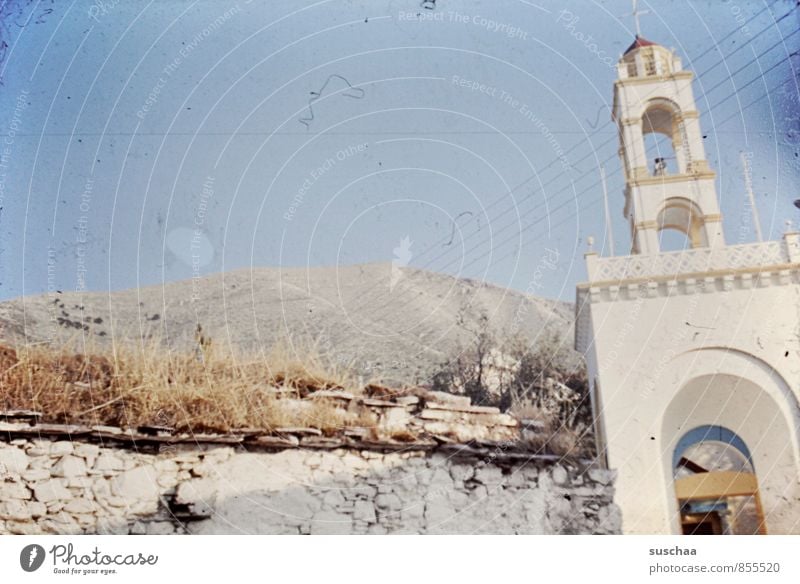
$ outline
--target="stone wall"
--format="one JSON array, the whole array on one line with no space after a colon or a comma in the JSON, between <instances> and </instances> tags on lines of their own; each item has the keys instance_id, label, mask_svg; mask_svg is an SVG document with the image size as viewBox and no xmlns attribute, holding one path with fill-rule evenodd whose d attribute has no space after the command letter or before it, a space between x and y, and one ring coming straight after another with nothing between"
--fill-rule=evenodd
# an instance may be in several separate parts
<instances>
[{"instance_id":1,"label":"stone wall","mask_svg":"<svg viewBox=\"0 0 800 584\"><path fill-rule=\"evenodd\" d=\"M613 472L551 457L513 456L501 446L482 452L458 445L422 450L412 448L390 452L338 448L249 451L240 446L201 445L172 448L167 452L149 453L79 441L20 438L0 443L0 534L76 533L153 534L192 533L346 534L421 533L619 533L620 513L613 501Z\"/></svg>"}]
</instances>

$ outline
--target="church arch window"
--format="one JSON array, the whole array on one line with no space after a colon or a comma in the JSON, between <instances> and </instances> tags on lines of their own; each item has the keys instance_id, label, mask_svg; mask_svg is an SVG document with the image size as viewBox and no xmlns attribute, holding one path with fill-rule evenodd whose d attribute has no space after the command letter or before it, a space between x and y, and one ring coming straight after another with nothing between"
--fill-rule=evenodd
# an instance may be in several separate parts
<instances>
[{"instance_id":1,"label":"church arch window","mask_svg":"<svg viewBox=\"0 0 800 584\"><path fill-rule=\"evenodd\" d=\"M650 174L654 176L670 174L682 174L686 172L688 156L680 108L675 102L664 98L656 98L647 102L641 120L641 128L645 149L651 156L649 167Z\"/></svg>"},{"instance_id":2,"label":"church arch window","mask_svg":"<svg viewBox=\"0 0 800 584\"><path fill-rule=\"evenodd\" d=\"M705 232L703 228L704 223L702 213L697 204L687 198L673 197L666 200L657 216L656 221L659 235L668 230L682 234L688 240L689 248L706 247L708 244ZM674 248L676 242L683 242L683 238L674 238L671 233L668 237L660 239L665 245L661 245L661 251L678 251ZM677 249L684 249L688 246L684 245Z\"/></svg>"}]
</instances>

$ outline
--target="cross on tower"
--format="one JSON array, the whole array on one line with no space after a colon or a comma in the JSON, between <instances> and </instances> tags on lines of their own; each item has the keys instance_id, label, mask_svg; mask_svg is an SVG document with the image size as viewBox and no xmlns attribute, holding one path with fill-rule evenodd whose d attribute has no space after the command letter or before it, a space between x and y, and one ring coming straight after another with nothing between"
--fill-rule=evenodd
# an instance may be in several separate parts
<instances>
[{"instance_id":1,"label":"cross on tower","mask_svg":"<svg viewBox=\"0 0 800 584\"><path fill-rule=\"evenodd\" d=\"M647 10L638 10L638 0L632 0L632 13L627 14L634 17L635 26L636 30L636 35L641 37L640 21L639 19L642 14L647 14L651 11Z\"/></svg>"}]
</instances>

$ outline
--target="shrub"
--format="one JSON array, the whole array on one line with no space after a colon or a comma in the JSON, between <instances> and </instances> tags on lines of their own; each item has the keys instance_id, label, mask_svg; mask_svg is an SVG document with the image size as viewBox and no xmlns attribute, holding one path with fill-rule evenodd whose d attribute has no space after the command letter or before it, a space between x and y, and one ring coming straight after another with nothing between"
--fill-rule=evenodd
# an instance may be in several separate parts
<instances>
[{"instance_id":1,"label":"shrub","mask_svg":"<svg viewBox=\"0 0 800 584\"><path fill-rule=\"evenodd\" d=\"M431 380L433 389L468 396L477 404L496 406L518 417L536 421L541 433L541 444L554 453L567 454L588 450L591 439L592 416L588 382L583 364L574 357L563 337L551 332L544 332L534 345L519 335L502 341L490 333L487 316L483 315L479 320L479 327L471 332L472 342L460 347L441 364Z\"/></svg>"}]
</instances>

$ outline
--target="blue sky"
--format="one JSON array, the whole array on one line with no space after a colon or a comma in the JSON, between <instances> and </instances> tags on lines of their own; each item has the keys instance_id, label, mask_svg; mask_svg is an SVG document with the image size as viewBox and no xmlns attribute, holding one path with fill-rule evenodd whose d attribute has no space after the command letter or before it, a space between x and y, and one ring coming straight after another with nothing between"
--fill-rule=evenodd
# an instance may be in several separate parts
<instances>
[{"instance_id":1,"label":"blue sky","mask_svg":"<svg viewBox=\"0 0 800 584\"><path fill-rule=\"evenodd\" d=\"M393 261L399 256L410 265L572 301L575 283L584 278L583 254L589 234L605 246L600 166L606 167L616 252L628 250L616 132L609 116L616 60L634 36L630 1L558 2L438 0L430 11L417 0L258 1L186 0L10 2L2 14L3 55L0 95L1 131L0 299L48 291L122 289L250 266L311 266ZM800 218L792 205L800 180L800 104L797 75L800 21L791 1L640 2L642 35L674 49L698 76L694 86L709 162L716 172L728 243L754 241L739 152L752 152L752 179L765 238L780 238L786 218Z\"/></svg>"}]
</instances>

